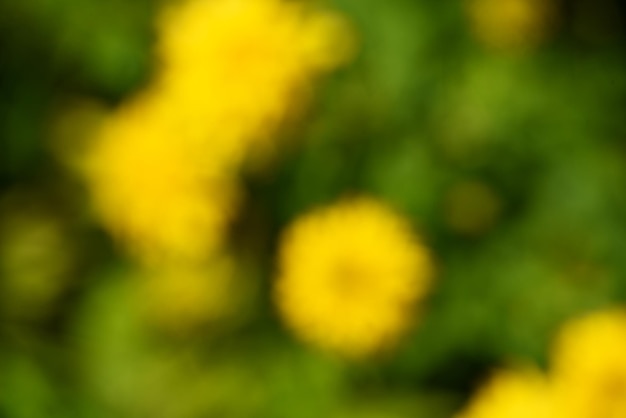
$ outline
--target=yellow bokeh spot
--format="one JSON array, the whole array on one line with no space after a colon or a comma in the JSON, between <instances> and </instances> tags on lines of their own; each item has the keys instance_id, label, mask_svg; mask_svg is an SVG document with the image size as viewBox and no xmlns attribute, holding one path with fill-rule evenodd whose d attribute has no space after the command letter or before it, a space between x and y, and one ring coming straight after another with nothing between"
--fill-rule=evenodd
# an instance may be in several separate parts
<instances>
[{"instance_id":1,"label":"yellow bokeh spot","mask_svg":"<svg viewBox=\"0 0 626 418\"><path fill-rule=\"evenodd\" d=\"M467 0L467 8L471 29L476 38L488 47L502 51L522 51L534 48L546 38L549 32L550 25L554 23L554 3L550 0Z\"/></svg>"},{"instance_id":2,"label":"yellow bokeh spot","mask_svg":"<svg viewBox=\"0 0 626 418\"><path fill-rule=\"evenodd\" d=\"M166 331L180 334L184 334L202 325L227 318L238 306L237 293L239 284L235 282L235 270L232 260L226 259L220 259L198 265L190 264L173 264L144 272L139 279L138 295L138 302L146 319L156 326Z\"/></svg>"}]
</instances>

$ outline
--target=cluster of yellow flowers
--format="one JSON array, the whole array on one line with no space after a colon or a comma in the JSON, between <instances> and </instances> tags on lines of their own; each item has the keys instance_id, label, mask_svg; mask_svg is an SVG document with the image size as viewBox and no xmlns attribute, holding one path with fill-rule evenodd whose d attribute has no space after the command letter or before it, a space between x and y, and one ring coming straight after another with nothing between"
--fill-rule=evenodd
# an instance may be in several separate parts
<instances>
[{"instance_id":1,"label":"cluster of yellow flowers","mask_svg":"<svg viewBox=\"0 0 626 418\"><path fill-rule=\"evenodd\" d=\"M157 288L171 288L172 278L180 271L178 280L202 289L196 278L205 270L213 270L213 259L222 259L228 225L237 211L241 193L236 174L247 157L269 149L278 127L293 110L303 104L316 76L338 65L348 57L350 50L350 33L342 19L332 13L307 7L304 3L279 0L186 0L169 6L158 21L157 59L160 65L149 86L121 106L104 122L83 163L83 170L97 216L132 255L151 271L166 271L168 274L154 274L155 279L164 278ZM168 292L154 291L168 298ZM184 296L179 304L186 304ZM197 304L208 303L200 299Z\"/></svg>"},{"instance_id":2,"label":"cluster of yellow flowers","mask_svg":"<svg viewBox=\"0 0 626 418\"><path fill-rule=\"evenodd\" d=\"M597 418L617 418L626 417L626 310L612 310L604 312L595 313L567 324L558 337L553 352L550 374L546 375L537 370L529 369L497 373L486 387L481 391L459 418L524 418L530 416L538 418Z\"/></svg>"},{"instance_id":3,"label":"cluster of yellow flowers","mask_svg":"<svg viewBox=\"0 0 626 418\"><path fill-rule=\"evenodd\" d=\"M164 13L159 26L162 35L156 49L162 65L162 74L156 82L161 95L167 96L169 103L178 103L192 120L204 122L198 139L214 153L218 150L230 156L239 156L253 146L255 152L260 152L274 138L275 128L294 109L305 103L314 76L336 67L351 56L352 37L346 23L336 15L326 11L312 10L303 2L279 0L192 0L181 5L175 5ZM197 123L189 125L199 127Z\"/></svg>"},{"instance_id":4,"label":"cluster of yellow flowers","mask_svg":"<svg viewBox=\"0 0 626 418\"><path fill-rule=\"evenodd\" d=\"M318 346L351 358L363 358L390 348L407 328L416 314L416 304L425 294L431 282L433 267L428 250L416 240L407 221L384 204L369 198L361 198L342 202L330 207L320 209L300 218L284 233L279 254L279 274L274 294L277 305L287 325L304 340Z\"/></svg>"}]
</instances>

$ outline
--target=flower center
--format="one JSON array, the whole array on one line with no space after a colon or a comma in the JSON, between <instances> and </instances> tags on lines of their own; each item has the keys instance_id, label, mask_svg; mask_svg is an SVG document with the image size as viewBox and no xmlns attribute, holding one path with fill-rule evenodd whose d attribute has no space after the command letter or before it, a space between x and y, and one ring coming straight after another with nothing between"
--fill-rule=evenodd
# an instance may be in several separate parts
<instances>
[{"instance_id":1,"label":"flower center","mask_svg":"<svg viewBox=\"0 0 626 418\"><path fill-rule=\"evenodd\" d=\"M336 291L342 296L353 298L361 292L366 284L371 273L367 271L362 267L350 262L342 261L336 265L333 278Z\"/></svg>"}]
</instances>

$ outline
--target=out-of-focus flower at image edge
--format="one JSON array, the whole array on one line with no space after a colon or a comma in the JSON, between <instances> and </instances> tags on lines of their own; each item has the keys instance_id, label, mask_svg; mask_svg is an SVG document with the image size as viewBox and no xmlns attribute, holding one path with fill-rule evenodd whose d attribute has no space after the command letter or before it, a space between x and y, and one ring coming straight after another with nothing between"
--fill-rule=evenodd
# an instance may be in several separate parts
<instances>
[{"instance_id":1,"label":"out-of-focus flower at image edge","mask_svg":"<svg viewBox=\"0 0 626 418\"><path fill-rule=\"evenodd\" d=\"M626 310L621 309L596 312L571 322L564 327L557 337L553 350L552 372L554 376L557 394L561 402L562 416L575 418L610 417L626 417Z\"/></svg>"},{"instance_id":2,"label":"out-of-focus flower at image edge","mask_svg":"<svg viewBox=\"0 0 626 418\"><path fill-rule=\"evenodd\" d=\"M279 252L278 273L274 296L280 312L286 324L302 339L320 347L353 358L362 358L391 348L411 324L416 312L416 305L429 289L433 273L433 265L428 249L412 234L409 222L384 204L369 198L358 198L314 211L299 218L284 232Z\"/></svg>"},{"instance_id":3,"label":"out-of-focus flower at image edge","mask_svg":"<svg viewBox=\"0 0 626 418\"><path fill-rule=\"evenodd\" d=\"M548 383L546 378L540 371L529 368L516 368L511 370L501 371L494 374L485 386L479 392L470 405L464 412L456 417L461 418L524 418L528 417L545 418L555 417L549 413L551 408Z\"/></svg>"},{"instance_id":4,"label":"out-of-focus flower at image edge","mask_svg":"<svg viewBox=\"0 0 626 418\"><path fill-rule=\"evenodd\" d=\"M155 84L177 109L203 125L206 132L200 140L208 145L210 153L215 141L231 142L230 147L251 148L256 153L262 153L274 147L276 129L290 114L306 105L316 76L333 69L350 59L353 55L354 41L352 32L344 19L335 13L314 8L302 2L288 2L281 0L235 0L201 1L196 0L173 5L162 15L157 53L162 67Z\"/></svg>"},{"instance_id":5,"label":"out-of-focus flower at image edge","mask_svg":"<svg viewBox=\"0 0 626 418\"><path fill-rule=\"evenodd\" d=\"M578 418L611 417L626 417L626 330L626 310L609 310L591 314L567 323L557 336L552 352L550 367L547 373L536 371L531 373L515 371L499 372L485 387L480 390L459 418L520 418L528 416L551 418L555 417Z\"/></svg>"}]
</instances>

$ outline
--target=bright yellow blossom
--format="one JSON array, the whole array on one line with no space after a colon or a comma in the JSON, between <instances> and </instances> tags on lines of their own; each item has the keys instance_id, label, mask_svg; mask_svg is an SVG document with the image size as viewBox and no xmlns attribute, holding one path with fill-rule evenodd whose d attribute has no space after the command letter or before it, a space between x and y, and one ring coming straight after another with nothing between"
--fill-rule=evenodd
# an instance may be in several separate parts
<instances>
[{"instance_id":1,"label":"bright yellow blossom","mask_svg":"<svg viewBox=\"0 0 626 418\"><path fill-rule=\"evenodd\" d=\"M523 418L527 417L546 418L626 418L626 310L616 309L592 314L566 324L558 336L552 352L549 376L545 377L538 372L532 371L500 373L484 388L475 397L467 409L456 418Z\"/></svg>"},{"instance_id":2,"label":"bright yellow blossom","mask_svg":"<svg viewBox=\"0 0 626 418\"><path fill-rule=\"evenodd\" d=\"M105 226L141 261L152 266L196 264L205 260L223 244L226 229L237 207L238 195L237 174L246 156L268 147L255 145L276 135L276 128L290 112L302 104L315 76L336 66L348 57L351 37L344 21L334 14L306 8L304 4L279 0L186 0L169 7L159 23L157 56L161 65L148 88L124 104L102 124L93 144L79 164L90 190L95 212Z\"/></svg>"},{"instance_id":3,"label":"bright yellow blossom","mask_svg":"<svg viewBox=\"0 0 626 418\"><path fill-rule=\"evenodd\" d=\"M187 0L168 9L161 19L157 54L163 66L155 84L175 103L193 118L204 123L208 130L208 138L222 138L226 141L251 141L266 140L273 136L276 125L281 122L289 111L303 105L314 77L320 73L335 67L349 56L351 36L344 21L330 12L307 10L302 3L279 0Z\"/></svg>"},{"instance_id":4,"label":"bright yellow blossom","mask_svg":"<svg viewBox=\"0 0 626 418\"><path fill-rule=\"evenodd\" d=\"M138 96L126 103L105 122L83 165L97 214L108 229L112 231L142 260L151 261L169 258L200 260L217 247L236 206L236 174L254 142L276 136L275 129L288 112L301 104L316 75L337 65L346 58L350 35L343 21L332 13L309 10L302 4L280 0L187 0L170 7L160 20L157 53L161 65L151 85Z\"/></svg>"},{"instance_id":5,"label":"bright yellow blossom","mask_svg":"<svg viewBox=\"0 0 626 418\"><path fill-rule=\"evenodd\" d=\"M368 199L348 200L331 207L315 211L296 220L283 235L279 256L279 274L274 294L279 310L287 325L304 340L350 357L361 357L370 355L393 344L413 319L415 304L423 296L430 284L432 273L431 259L426 248L416 240L411 232L409 223L382 203Z\"/></svg>"},{"instance_id":6,"label":"bright yellow blossom","mask_svg":"<svg viewBox=\"0 0 626 418\"><path fill-rule=\"evenodd\" d=\"M593 418L597 417L616 418L626 417L626 310L612 310L592 314L567 324L558 337L553 353L553 370L563 415L569 418Z\"/></svg>"},{"instance_id":7,"label":"bright yellow blossom","mask_svg":"<svg viewBox=\"0 0 626 418\"><path fill-rule=\"evenodd\" d=\"M552 400L550 396L550 390L547 379L539 371L532 369L523 369L497 372L490 380L486 386L481 389L468 406L457 418L554 418L561 415L552 414Z\"/></svg>"},{"instance_id":8,"label":"bright yellow blossom","mask_svg":"<svg viewBox=\"0 0 626 418\"><path fill-rule=\"evenodd\" d=\"M225 173L214 167L200 164L197 156L186 147L176 143L176 135L168 118L162 117L149 106L135 103L119 110L102 129L86 159L85 173L92 196L95 210L101 221L141 259L148 262L170 258L199 260L221 243L221 239L236 205L236 185Z\"/></svg>"}]
</instances>

